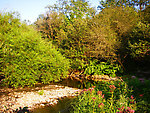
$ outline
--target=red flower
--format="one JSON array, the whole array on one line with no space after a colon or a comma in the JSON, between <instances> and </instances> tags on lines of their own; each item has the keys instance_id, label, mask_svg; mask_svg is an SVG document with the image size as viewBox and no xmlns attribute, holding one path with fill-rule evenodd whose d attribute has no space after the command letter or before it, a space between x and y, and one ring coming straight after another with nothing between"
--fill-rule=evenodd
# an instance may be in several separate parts
<instances>
[{"instance_id":1,"label":"red flower","mask_svg":"<svg viewBox=\"0 0 150 113\"><path fill-rule=\"evenodd\" d=\"M111 89L115 89L117 88L113 85L110 85L109 88Z\"/></svg>"},{"instance_id":2,"label":"red flower","mask_svg":"<svg viewBox=\"0 0 150 113\"><path fill-rule=\"evenodd\" d=\"M123 106L122 105L121 110L124 110L125 107Z\"/></svg>"},{"instance_id":3,"label":"red flower","mask_svg":"<svg viewBox=\"0 0 150 113\"><path fill-rule=\"evenodd\" d=\"M98 106L99 108L105 105L102 103L101 102Z\"/></svg>"},{"instance_id":4,"label":"red flower","mask_svg":"<svg viewBox=\"0 0 150 113\"><path fill-rule=\"evenodd\" d=\"M93 100L97 99L95 98L97 97L92 97Z\"/></svg>"},{"instance_id":5,"label":"red flower","mask_svg":"<svg viewBox=\"0 0 150 113\"><path fill-rule=\"evenodd\" d=\"M133 104L136 102L132 101L129 103Z\"/></svg>"},{"instance_id":6,"label":"red flower","mask_svg":"<svg viewBox=\"0 0 150 113\"><path fill-rule=\"evenodd\" d=\"M143 97L144 94L141 94L138 96Z\"/></svg>"},{"instance_id":7,"label":"red flower","mask_svg":"<svg viewBox=\"0 0 150 113\"><path fill-rule=\"evenodd\" d=\"M122 106L122 107L117 109L120 111L115 113L129 113L131 112L128 112L127 108L126 110L124 106ZM128 107L127 107L128 109L130 108ZM125 112L125 111L126 111L127 112Z\"/></svg>"},{"instance_id":8,"label":"red flower","mask_svg":"<svg viewBox=\"0 0 150 113\"><path fill-rule=\"evenodd\" d=\"M102 98L104 98L104 94L103 93Z\"/></svg>"},{"instance_id":9,"label":"red flower","mask_svg":"<svg viewBox=\"0 0 150 113\"><path fill-rule=\"evenodd\" d=\"M121 110L121 108L118 108L118 110Z\"/></svg>"},{"instance_id":10,"label":"red flower","mask_svg":"<svg viewBox=\"0 0 150 113\"><path fill-rule=\"evenodd\" d=\"M134 99L133 95L131 95L131 99Z\"/></svg>"},{"instance_id":11,"label":"red flower","mask_svg":"<svg viewBox=\"0 0 150 113\"><path fill-rule=\"evenodd\" d=\"M97 91L98 96L99 95L102 95L102 91Z\"/></svg>"},{"instance_id":12,"label":"red flower","mask_svg":"<svg viewBox=\"0 0 150 113\"><path fill-rule=\"evenodd\" d=\"M93 88L92 88L87 89L91 92L95 89Z\"/></svg>"},{"instance_id":13,"label":"red flower","mask_svg":"<svg viewBox=\"0 0 150 113\"><path fill-rule=\"evenodd\" d=\"M88 89L84 89L81 91L85 92L83 91L88 91Z\"/></svg>"},{"instance_id":14,"label":"red flower","mask_svg":"<svg viewBox=\"0 0 150 113\"><path fill-rule=\"evenodd\" d=\"M126 107L128 108L124 110L128 113L132 113L136 112L129 107Z\"/></svg>"},{"instance_id":15,"label":"red flower","mask_svg":"<svg viewBox=\"0 0 150 113\"><path fill-rule=\"evenodd\" d=\"M92 97L92 100L95 101L96 99L96 97Z\"/></svg>"},{"instance_id":16,"label":"red flower","mask_svg":"<svg viewBox=\"0 0 150 113\"><path fill-rule=\"evenodd\" d=\"M92 88L95 88L97 86L92 86Z\"/></svg>"}]
</instances>

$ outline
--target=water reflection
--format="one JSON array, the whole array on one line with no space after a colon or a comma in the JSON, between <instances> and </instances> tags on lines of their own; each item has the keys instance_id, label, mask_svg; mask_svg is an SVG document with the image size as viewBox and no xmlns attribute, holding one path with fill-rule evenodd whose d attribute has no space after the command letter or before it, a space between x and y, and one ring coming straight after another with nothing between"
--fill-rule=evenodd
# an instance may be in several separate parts
<instances>
[{"instance_id":1,"label":"water reflection","mask_svg":"<svg viewBox=\"0 0 150 113\"><path fill-rule=\"evenodd\" d=\"M44 106L46 107L37 108L30 112L33 113L71 113L69 112L71 108L70 103L72 102L73 98L71 97L66 97L66 98L59 100L58 104L51 106Z\"/></svg>"}]
</instances>

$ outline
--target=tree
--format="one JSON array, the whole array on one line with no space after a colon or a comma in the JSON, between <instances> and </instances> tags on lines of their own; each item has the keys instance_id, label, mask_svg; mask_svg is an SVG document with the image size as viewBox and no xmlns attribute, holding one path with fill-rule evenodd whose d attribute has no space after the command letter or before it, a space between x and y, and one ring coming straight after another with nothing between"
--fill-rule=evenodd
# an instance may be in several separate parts
<instances>
[{"instance_id":1,"label":"tree","mask_svg":"<svg viewBox=\"0 0 150 113\"><path fill-rule=\"evenodd\" d=\"M146 7L142 12L141 10L141 15L145 24L146 21L146 23L150 23L150 5L146 6Z\"/></svg>"},{"instance_id":2,"label":"tree","mask_svg":"<svg viewBox=\"0 0 150 113\"><path fill-rule=\"evenodd\" d=\"M111 60L117 59L118 57L122 57L122 58L126 55L122 52L125 50L124 46L126 43L128 39L128 38L124 36L133 29L139 21L138 14L133 8L129 7L125 7L125 8L116 6L118 7L111 8L113 7L109 7L104 9L97 15L91 20L91 24L89 23L87 23L91 25L89 26L91 30L89 36L87 45L89 49L87 52L91 57L95 57L100 59Z\"/></svg>"},{"instance_id":3,"label":"tree","mask_svg":"<svg viewBox=\"0 0 150 113\"><path fill-rule=\"evenodd\" d=\"M58 3L53 6L48 6L49 10L49 13L43 18L38 19L36 23L37 27L40 32L42 32L44 37L49 37L53 42L65 56L71 59L75 63L73 64L79 64L77 67L82 63L82 59L84 59L85 48L84 46L86 42L89 30L88 26L88 22L94 15L95 17L95 10L89 6L88 2L79 0L68 0L70 1L64 0L59 0ZM77 63L77 59L80 62L78 63Z\"/></svg>"},{"instance_id":4,"label":"tree","mask_svg":"<svg viewBox=\"0 0 150 113\"><path fill-rule=\"evenodd\" d=\"M36 83L39 82L46 83L44 84L49 83L52 81L58 81L62 78L67 77L67 75L70 63L69 62L52 44L50 41L47 41L42 39L40 34L37 32L33 26L29 26L24 23L21 23L19 19L15 18L14 14L8 13L0 13L0 65L0 75L4 76L4 78L2 81L3 84L9 86L15 87L22 86L22 87L27 86L32 86Z\"/></svg>"},{"instance_id":5,"label":"tree","mask_svg":"<svg viewBox=\"0 0 150 113\"><path fill-rule=\"evenodd\" d=\"M109 6L113 7L120 6L124 6L127 7L125 6L133 7L137 9L141 10L145 9L148 4L149 6L150 0L109 0L103 1L103 0L100 2L100 6L98 6L98 8L103 9L107 7L111 7Z\"/></svg>"},{"instance_id":6,"label":"tree","mask_svg":"<svg viewBox=\"0 0 150 113\"><path fill-rule=\"evenodd\" d=\"M54 4L53 6L48 6L46 7L50 10L48 11L52 11L64 14L65 16L66 14L66 17L70 18L68 19L79 18L90 17L95 15L95 10L89 6L88 2L84 0L58 0L58 4Z\"/></svg>"}]
</instances>

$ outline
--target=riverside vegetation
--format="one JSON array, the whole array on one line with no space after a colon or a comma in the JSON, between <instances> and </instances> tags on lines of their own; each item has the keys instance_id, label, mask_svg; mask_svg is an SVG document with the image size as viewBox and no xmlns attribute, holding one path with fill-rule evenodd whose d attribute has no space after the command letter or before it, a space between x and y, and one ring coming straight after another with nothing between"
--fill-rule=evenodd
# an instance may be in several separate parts
<instances>
[{"instance_id":1,"label":"riverside vegetation","mask_svg":"<svg viewBox=\"0 0 150 113\"><path fill-rule=\"evenodd\" d=\"M48 84L52 82L56 82L66 78L72 72L84 72L84 76L95 75L107 75L113 77L121 77L123 81L112 81L108 82L104 81L96 81L84 82L84 88L82 93L74 99L70 106L70 112L79 113L79 112L92 113L96 112L107 113L113 112L116 113L132 113L136 112L138 113L143 112L147 113L150 112L150 103L149 96L150 92L149 88L150 86L149 73L146 75L139 76L138 71L148 71L150 60L150 6L148 0L144 1L126 0L127 1L111 0L101 1L99 5L99 12L90 6L87 1L77 0L58 0L59 2L53 6L46 6L50 10L45 14L40 15L36 22L32 25L28 25L24 22L21 22L17 14L15 13L8 13L1 12L0 17L0 81L1 85L4 86L17 88L18 87L33 86L38 83ZM134 6L140 7L138 9Z\"/></svg>"}]
</instances>

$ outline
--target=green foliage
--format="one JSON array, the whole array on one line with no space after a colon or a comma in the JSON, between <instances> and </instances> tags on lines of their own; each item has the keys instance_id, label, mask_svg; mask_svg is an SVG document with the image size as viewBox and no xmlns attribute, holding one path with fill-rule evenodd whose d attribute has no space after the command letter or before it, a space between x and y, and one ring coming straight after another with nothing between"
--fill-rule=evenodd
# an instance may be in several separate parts
<instances>
[{"instance_id":1,"label":"green foliage","mask_svg":"<svg viewBox=\"0 0 150 113\"><path fill-rule=\"evenodd\" d=\"M141 10L141 15L143 18L143 22L150 23L150 5L148 5L142 12Z\"/></svg>"},{"instance_id":2,"label":"green foliage","mask_svg":"<svg viewBox=\"0 0 150 113\"><path fill-rule=\"evenodd\" d=\"M98 75L108 75L112 77L115 77L118 72L120 71L121 73L121 69L117 64L113 64L106 62L102 62L98 63L95 61L96 62L91 62L86 68L84 72L84 74L91 75L91 74Z\"/></svg>"},{"instance_id":3,"label":"green foliage","mask_svg":"<svg viewBox=\"0 0 150 113\"><path fill-rule=\"evenodd\" d=\"M54 41L52 42L58 47L60 52L66 56L66 57L71 59L72 61L72 68L77 67L81 67L82 64L79 62L77 61L83 61L86 55L85 56L85 51L86 47L84 46L86 42L87 38L87 34L89 34L88 29L88 21L86 18L92 17L92 16L94 13L94 9L89 7L88 3L87 2L75 1L70 0L68 4L68 2L64 0L64 3L63 1L59 1L60 4L56 4L53 6L49 6L48 8L50 9L50 13L46 14L48 15L37 20L36 25L38 30L43 33L43 36L46 37L51 38L49 39Z\"/></svg>"},{"instance_id":4,"label":"green foliage","mask_svg":"<svg viewBox=\"0 0 150 113\"><path fill-rule=\"evenodd\" d=\"M135 112L139 113L142 112L146 113L150 112L150 101L149 97L150 89L149 90L150 84L150 80L148 80L144 78L139 78L135 76L130 77L123 77L124 81L107 82L103 81L100 82L100 81L92 83L87 81L85 87L87 89L83 89L82 93L76 98L72 104L73 108L72 112L78 113L79 112L106 112L106 113L123 111L123 108L125 108L129 107L134 108ZM103 104L100 103L102 103L105 105L102 107L97 107ZM114 89L110 90L110 84L112 89L114 84ZM102 93L100 97L98 94L98 93Z\"/></svg>"},{"instance_id":5,"label":"green foliage","mask_svg":"<svg viewBox=\"0 0 150 113\"><path fill-rule=\"evenodd\" d=\"M84 89L81 95L78 96L72 104L73 108L72 112L75 113L93 113L98 112L105 113L110 113L114 112L114 113L123 111L127 110L131 111L130 112L135 110L136 108L135 100L133 96L129 97L130 93L127 86L124 82L118 82L116 83L102 83L94 84L96 85L91 87L93 88Z\"/></svg>"},{"instance_id":6,"label":"green foliage","mask_svg":"<svg viewBox=\"0 0 150 113\"><path fill-rule=\"evenodd\" d=\"M150 55L149 57L150 51L150 28L149 24L145 24L141 22L140 21L137 25L132 31L129 35L128 38L129 36L128 44L127 48L129 53L132 57L133 58L140 61L150 61L149 58L150 60Z\"/></svg>"},{"instance_id":7,"label":"green foliage","mask_svg":"<svg viewBox=\"0 0 150 113\"><path fill-rule=\"evenodd\" d=\"M52 81L56 81L60 80L60 78L66 77L69 67L69 61L64 57L53 47L52 43L41 39L41 37L39 33L37 33L32 26L28 26L25 24L20 23L19 19L14 17L14 15L10 13L6 13L6 14L1 13L0 16L0 44L1 46L0 51L1 73L4 77L3 82L3 84L14 87L22 86L23 87L27 85L27 86L31 86L40 81L45 84L48 83Z\"/></svg>"},{"instance_id":8,"label":"green foliage","mask_svg":"<svg viewBox=\"0 0 150 113\"><path fill-rule=\"evenodd\" d=\"M49 7L50 11L47 15L37 20L36 25L39 31L42 32L44 37L47 37L54 41L53 42L65 56L73 60L77 58L82 61L82 60L87 61L87 57L90 58L90 57L104 59L114 59L114 57L118 57L116 53L121 46L121 44L120 46L122 40L121 38L122 34L126 33L131 30L136 23L137 23L137 18L138 20L137 14L134 10L134 9L128 7L124 8L120 7L112 8L114 9L110 8L105 9L97 15L92 15L95 14L93 9L89 7L88 3L79 1L75 2L73 1L69 1L73 4L69 6L69 3L65 2L62 3L62 8L60 4L55 4L55 6L51 6ZM76 67L82 66L77 63ZM80 7L79 3L80 4L81 4L85 7Z\"/></svg>"},{"instance_id":9,"label":"green foliage","mask_svg":"<svg viewBox=\"0 0 150 113\"><path fill-rule=\"evenodd\" d=\"M101 0L100 2L100 6L99 4L98 8L102 9L110 7L122 6L127 7L125 6L133 7L139 10L143 10L148 4L149 6L150 1L148 0Z\"/></svg>"},{"instance_id":10,"label":"green foliage","mask_svg":"<svg viewBox=\"0 0 150 113\"><path fill-rule=\"evenodd\" d=\"M130 77L132 78L126 79L125 78L125 82L129 85L127 86L132 87L133 92L132 93L136 98L137 107L137 111L138 113L142 112L146 113L150 112L150 101L149 97L150 91L149 86L150 88L150 80L144 79L146 78L141 78L134 76Z\"/></svg>"},{"instance_id":11,"label":"green foliage","mask_svg":"<svg viewBox=\"0 0 150 113\"><path fill-rule=\"evenodd\" d=\"M80 19L84 17L89 17L94 16L95 12L94 8L90 7L90 6L87 0L81 1L83 0L58 0L56 5L55 3L53 6L47 6L47 7L50 11L54 11L55 12L64 14L65 16L71 20L75 18L80 18Z\"/></svg>"},{"instance_id":12,"label":"green foliage","mask_svg":"<svg viewBox=\"0 0 150 113\"><path fill-rule=\"evenodd\" d=\"M116 0L106 1L106 3L100 2L103 8L100 12L96 14L94 9L88 4L88 2L69 0L70 1L64 0L59 0L59 2L53 6L48 6L50 12L46 16L42 16L37 20L36 24L37 28L42 34L43 38L49 38L58 49L63 55L71 60L71 65L72 69L83 70L84 66L82 65L87 65L90 58L95 59L99 59L112 62L117 61L123 68L123 62L128 58L133 60L138 59L142 61L148 59L149 51L149 26L148 22L149 12L149 8L147 5L145 10L138 12L131 6L135 6L135 1L123 0L125 1Z\"/></svg>"},{"instance_id":13,"label":"green foliage","mask_svg":"<svg viewBox=\"0 0 150 113\"><path fill-rule=\"evenodd\" d=\"M112 61L120 56L122 56L122 48L124 48L124 46L123 46L127 39L123 36L126 34L128 34L129 31L131 31L138 21L138 16L137 12L135 12L133 8L127 7L112 7L114 8L109 7L111 8L106 8L104 9L98 14L89 21L89 32L86 43L87 51L86 50L87 56L95 58L103 59Z\"/></svg>"}]
</instances>

